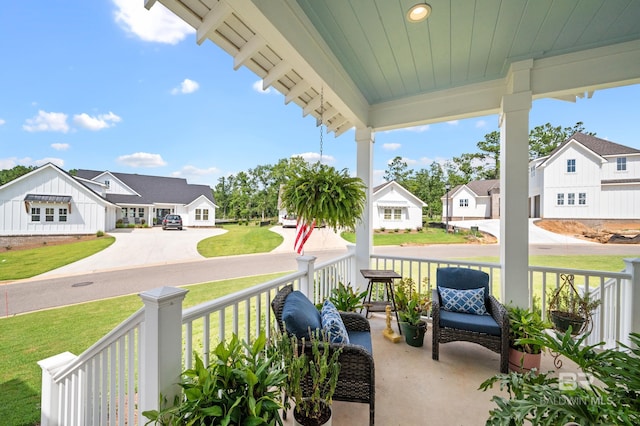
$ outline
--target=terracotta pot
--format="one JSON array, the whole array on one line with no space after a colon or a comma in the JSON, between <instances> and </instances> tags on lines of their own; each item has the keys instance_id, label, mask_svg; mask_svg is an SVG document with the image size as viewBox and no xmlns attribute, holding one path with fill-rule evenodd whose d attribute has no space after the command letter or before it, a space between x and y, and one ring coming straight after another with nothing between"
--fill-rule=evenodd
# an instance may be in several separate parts
<instances>
[{"instance_id":1,"label":"terracotta pot","mask_svg":"<svg viewBox=\"0 0 640 426\"><path fill-rule=\"evenodd\" d=\"M535 354L526 353L510 347L509 358L509 370L515 372L524 373L531 370L532 368L536 368L537 371L540 371L541 359L541 353Z\"/></svg>"},{"instance_id":2,"label":"terracotta pot","mask_svg":"<svg viewBox=\"0 0 640 426\"><path fill-rule=\"evenodd\" d=\"M331 408L327 403L322 402L322 411L319 418L309 418L305 417L303 413L299 412L294 408L293 412L294 422L293 422L295 426L332 426L331 417Z\"/></svg>"},{"instance_id":3,"label":"terracotta pot","mask_svg":"<svg viewBox=\"0 0 640 426\"><path fill-rule=\"evenodd\" d=\"M422 347L424 343L424 338L426 331L427 327L427 323L424 321L420 321L418 325L416 326L406 322L400 322L400 326L403 334L405 338L406 343L414 347Z\"/></svg>"}]
</instances>

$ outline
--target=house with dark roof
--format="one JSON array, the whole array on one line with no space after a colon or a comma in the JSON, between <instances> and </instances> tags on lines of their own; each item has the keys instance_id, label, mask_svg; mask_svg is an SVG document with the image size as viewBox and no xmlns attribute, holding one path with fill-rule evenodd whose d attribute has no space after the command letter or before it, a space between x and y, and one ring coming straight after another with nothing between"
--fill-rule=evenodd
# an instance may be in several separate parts
<instances>
[{"instance_id":1,"label":"house with dark roof","mask_svg":"<svg viewBox=\"0 0 640 426\"><path fill-rule=\"evenodd\" d=\"M538 158L529 162L529 217L553 219L610 219L637 219L640 215L640 150L581 133L577 132L551 152L548 156ZM457 186L443 197L443 217L447 217L447 199L449 220L496 218L500 217L499 206L499 180L480 180Z\"/></svg>"},{"instance_id":2,"label":"house with dark roof","mask_svg":"<svg viewBox=\"0 0 640 426\"><path fill-rule=\"evenodd\" d=\"M0 187L0 236L57 235L82 235L115 229L118 219L130 223L151 224L169 212L182 215L184 226L215 226L215 204L211 188L205 185L188 184L185 179L85 170L81 170L74 176L52 164L48 163Z\"/></svg>"},{"instance_id":3,"label":"house with dark roof","mask_svg":"<svg viewBox=\"0 0 640 426\"><path fill-rule=\"evenodd\" d=\"M373 188L372 195L372 225L373 229L414 229L422 227L422 208L428 205L414 195L395 181L390 181Z\"/></svg>"}]
</instances>

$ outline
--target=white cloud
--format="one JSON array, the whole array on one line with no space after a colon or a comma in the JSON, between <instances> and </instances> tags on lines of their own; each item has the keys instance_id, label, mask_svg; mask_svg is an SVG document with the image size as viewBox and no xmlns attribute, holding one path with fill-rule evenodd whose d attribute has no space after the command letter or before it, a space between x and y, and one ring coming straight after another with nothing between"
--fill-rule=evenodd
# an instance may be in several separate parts
<instances>
[{"instance_id":1,"label":"white cloud","mask_svg":"<svg viewBox=\"0 0 640 426\"><path fill-rule=\"evenodd\" d=\"M58 151L65 151L70 148L70 145L66 143L54 143L50 146L54 149Z\"/></svg>"},{"instance_id":2,"label":"white cloud","mask_svg":"<svg viewBox=\"0 0 640 426\"><path fill-rule=\"evenodd\" d=\"M38 115L32 118L26 120L26 124L23 125L23 129L29 132L54 131L66 133L69 131L69 127L66 121L68 116L64 113L48 112L39 109Z\"/></svg>"},{"instance_id":3,"label":"white cloud","mask_svg":"<svg viewBox=\"0 0 640 426\"><path fill-rule=\"evenodd\" d=\"M0 126L4 125L6 122L4 119L0 119Z\"/></svg>"},{"instance_id":4,"label":"white cloud","mask_svg":"<svg viewBox=\"0 0 640 426\"><path fill-rule=\"evenodd\" d=\"M131 35L138 37L144 41L162 43L175 45L185 39L187 35L195 33L195 29L171 12L158 2L149 10L145 9L142 1L120 0L113 0L115 6L114 17L116 23L126 32Z\"/></svg>"},{"instance_id":5,"label":"white cloud","mask_svg":"<svg viewBox=\"0 0 640 426\"><path fill-rule=\"evenodd\" d=\"M484 120L479 120L475 123L475 127L478 128L485 128L487 126L487 122Z\"/></svg>"},{"instance_id":6,"label":"white cloud","mask_svg":"<svg viewBox=\"0 0 640 426\"><path fill-rule=\"evenodd\" d=\"M108 114L102 114L95 116L90 116L85 113L74 115L73 122L78 126L90 130L95 131L100 130L111 127L116 123L120 122L121 118L110 111Z\"/></svg>"},{"instance_id":7,"label":"white cloud","mask_svg":"<svg viewBox=\"0 0 640 426\"><path fill-rule=\"evenodd\" d=\"M199 83L190 79L186 78L181 82L179 86L171 90L171 94L175 95L180 94L188 94L193 93L199 89Z\"/></svg>"},{"instance_id":8,"label":"white cloud","mask_svg":"<svg viewBox=\"0 0 640 426\"><path fill-rule=\"evenodd\" d=\"M320 153L310 152L295 154L290 157L299 157L303 158L306 162L310 163L319 162L321 159L323 164L330 164L335 162L335 157L323 154L321 158Z\"/></svg>"},{"instance_id":9,"label":"white cloud","mask_svg":"<svg viewBox=\"0 0 640 426\"><path fill-rule=\"evenodd\" d=\"M383 149L391 151L394 151L400 148L401 146L401 144L397 143L386 143L382 145Z\"/></svg>"},{"instance_id":10,"label":"white cloud","mask_svg":"<svg viewBox=\"0 0 640 426\"><path fill-rule=\"evenodd\" d=\"M142 152L138 152L133 154L125 155L118 157L117 161L122 164L132 167L139 167L148 168L165 166L167 163L162 159L161 155Z\"/></svg>"},{"instance_id":11,"label":"white cloud","mask_svg":"<svg viewBox=\"0 0 640 426\"><path fill-rule=\"evenodd\" d=\"M457 125L459 124L459 120L453 120L445 122L450 125Z\"/></svg>"},{"instance_id":12,"label":"white cloud","mask_svg":"<svg viewBox=\"0 0 640 426\"><path fill-rule=\"evenodd\" d=\"M170 174L174 177L202 176L207 176L217 174L221 172L218 168L214 167L203 169L194 166L188 165L183 167L180 171L173 172Z\"/></svg>"},{"instance_id":13,"label":"white cloud","mask_svg":"<svg viewBox=\"0 0 640 426\"><path fill-rule=\"evenodd\" d=\"M39 167L43 165L48 163L52 163L57 166L61 168L65 167L64 166L64 160L59 158L58 158L46 157L48 158L39 159L34 161L33 163L34 165Z\"/></svg>"},{"instance_id":14,"label":"white cloud","mask_svg":"<svg viewBox=\"0 0 640 426\"><path fill-rule=\"evenodd\" d=\"M265 89L267 90L263 90L263 80L257 80L252 86L253 90L259 93L264 94L268 94L275 93L270 86Z\"/></svg>"}]
</instances>

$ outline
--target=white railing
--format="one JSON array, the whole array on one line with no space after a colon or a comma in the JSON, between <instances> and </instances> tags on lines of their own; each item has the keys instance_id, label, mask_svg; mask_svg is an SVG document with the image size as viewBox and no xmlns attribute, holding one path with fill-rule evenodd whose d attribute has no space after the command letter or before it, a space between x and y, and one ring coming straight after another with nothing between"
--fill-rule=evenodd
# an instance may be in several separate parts
<instances>
[{"instance_id":1,"label":"white railing","mask_svg":"<svg viewBox=\"0 0 640 426\"><path fill-rule=\"evenodd\" d=\"M138 355L141 329L144 316L144 309L140 309L78 357L70 356L65 357L69 362L63 368L41 361L42 369L54 367L50 379L56 386L57 395L53 395L54 404L45 404L49 399L43 398L42 412L47 411L54 418L50 424L77 426L92 424L107 424L120 425L133 424L138 416L136 400L136 391L139 387L137 379L140 368ZM47 390L43 387L43 396Z\"/></svg>"},{"instance_id":2,"label":"white railing","mask_svg":"<svg viewBox=\"0 0 640 426\"><path fill-rule=\"evenodd\" d=\"M176 384L181 371L192 366L194 351L201 355L204 362L208 364L210 353L217 343L226 339L233 333L249 342L263 330L269 335L274 320L270 305L278 289L289 284L306 294L315 303L321 302L340 283L354 283L356 279L355 254L352 249L348 254L315 266L315 257L303 256L297 259L299 271L182 311L182 303L186 290L165 287L140 294L145 306L78 357L66 352L39 362L43 373L41 426L60 425L126 425L145 424L140 412L158 408L160 394L169 400L181 390ZM639 321L632 310L632 302L640 288L640 261L627 261L627 271L618 273L538 267L529 267L530 300L539 295L543 316L546 308L546 294L558 286L561 272L574 274L577 283L603 302L594 318L592 342L605 341L608 346L625 339L629 331L635 330L631 321ZM406 277L411 277L419 286L419 292L429 292L435 283L435 274L438 267L455 266L483 270L489 274L492 293L499 296L500 264L375 255L370 258L373 269L392 269Z\"/></svg>"}]
</instances>

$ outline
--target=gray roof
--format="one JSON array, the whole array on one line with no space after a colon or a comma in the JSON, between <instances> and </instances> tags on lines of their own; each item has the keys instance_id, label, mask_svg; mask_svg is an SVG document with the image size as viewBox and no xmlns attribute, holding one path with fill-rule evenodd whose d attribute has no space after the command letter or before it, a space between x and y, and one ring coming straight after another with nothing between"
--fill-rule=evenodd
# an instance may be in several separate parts
<instances>
[{"instance_id":1,"label":"gray roof","mask_svg":"<svg viewBox=\"0 0 640 426\"><path fill-rule=\"evenodd\" d=\"M153 176L134 174L108 172L141 196L139 197L134 195L112 194L106 194L106 198L110 201L119 204L151 204L155 203L188 204L192 202L202 195L215 204L212 189L206 185L188 184L186 179L180 178ZM85 170L77 170L76 176L90 180L101 174L106 173L103 171Z\"/></svg>"},{"instance_id":2,"label":"gray roof","mask_svg":"<svg viewBox=\"0 0 640 426\"><path fill-rule=\"evenodd\" d=\"M471 181L463 185L458 185L450 189L449 194L452 194L459 190L463 186L468 187L472 192L478 196L489 196L491 190L495 189L500 187L500 179L491 179L489 180L481 180ZM446 194L441 197L446 199Z\"/></svg>"},{"instance_id":3,"label":"gray roof","mask_svg":"<svg viewBox=\"0 0 640 426\"><path fill-rule=\"evenodd\" d=\"M70 196L53 195L31 194L27 194L24 201L34 201L48 203L69 203L72 197Z\"/></svg>"},{"instance_id":4,"label":"gray roof","mask_svg":"<svg viewBox=\"0 0 640 426\"><path fill-rule=\"evenodd\" d=\"M601 156L636 154L640 154L640 150L622 145L589 135L580 132L576 132L564 142L552 151L549 157L551 157L564 146L572 140L575 140L590 150Z\"/></svg>"}]
</instances>

